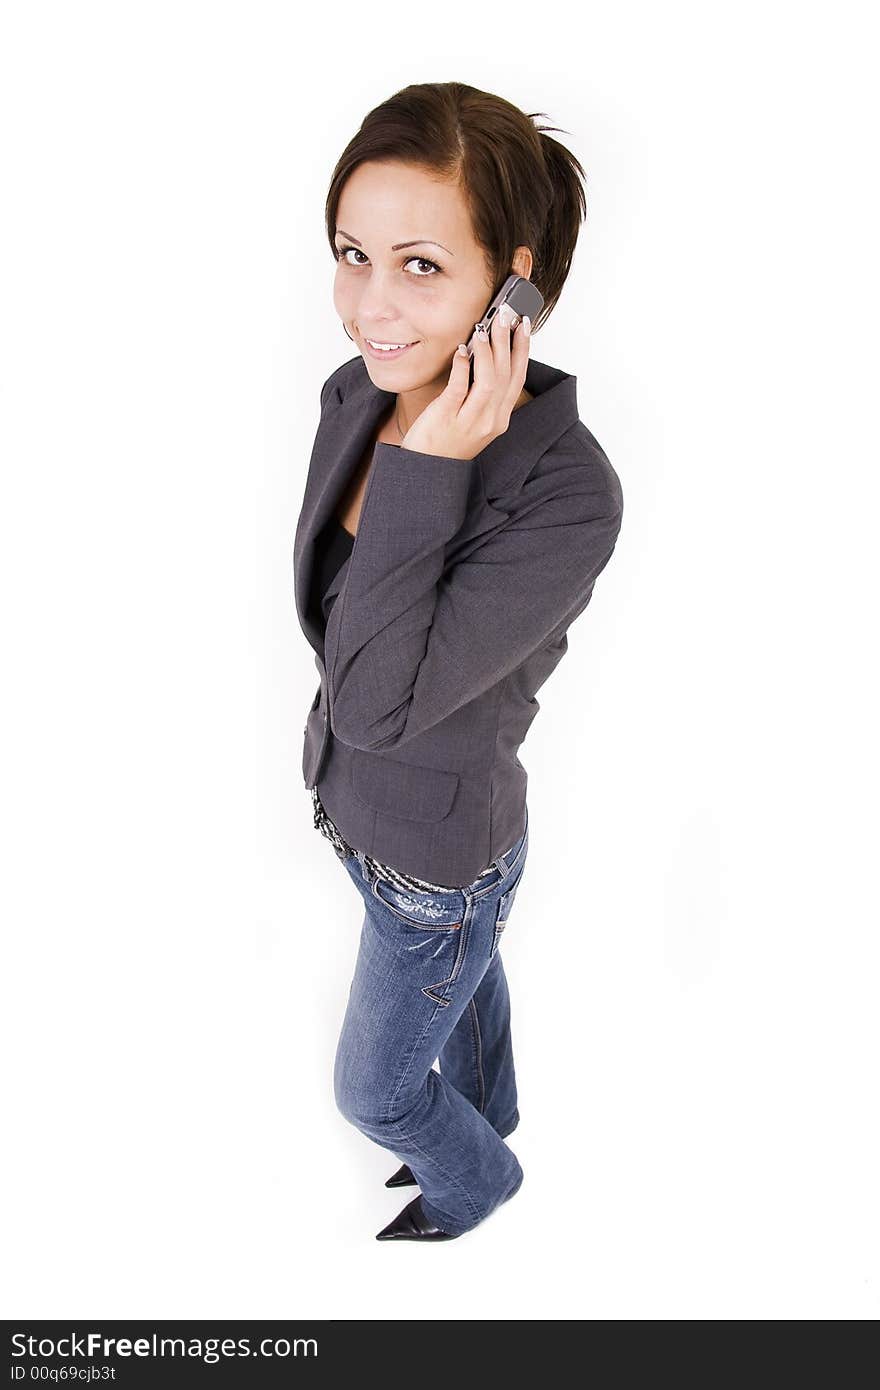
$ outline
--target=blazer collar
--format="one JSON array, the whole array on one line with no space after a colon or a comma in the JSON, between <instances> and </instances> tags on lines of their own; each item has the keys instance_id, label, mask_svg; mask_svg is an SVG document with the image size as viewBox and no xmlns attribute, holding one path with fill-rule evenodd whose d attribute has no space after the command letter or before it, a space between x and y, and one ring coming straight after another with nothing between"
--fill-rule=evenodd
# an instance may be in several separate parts
<instances>
[{"instance_id":1,"label":"blazer collar","mask_svg":"<svg viewBox=\"0 0 880 1390\"><path fill-rule=\"evenodd\" d=\"M534 399L512 412L507 430L475 457L480 467L487 499L499 498L519 486L534 464L579 418L576 376L530 357L527 366L525 386ZM373 426L395 399L395 393L377 387L371 380L362 355L358 355L343 365L341 395L341 409L346 419L365 414Z\"/></svg>"}]
</instances>

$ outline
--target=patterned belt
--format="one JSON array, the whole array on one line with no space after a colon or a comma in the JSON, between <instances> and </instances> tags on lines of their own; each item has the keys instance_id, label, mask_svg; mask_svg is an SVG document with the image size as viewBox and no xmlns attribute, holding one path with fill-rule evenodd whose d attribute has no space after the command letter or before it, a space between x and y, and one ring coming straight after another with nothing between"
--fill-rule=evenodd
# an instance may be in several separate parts
<instances>
[{"instance_id":1,"label":"patterned belt","mask_svg":"<svg viewBox=\"0 0 880 1390\"><path fill-rule=\"evenodd\" d=\"M402 872L378 861L364 853L363 858L366 865L381 876L403 887L431 891L455 891L460 886L438 885ZM356 853L344 838L327 813L320 800L316 785L311 790L314 813L314 824L333 844L337 854L341 859ZM490 865L477 876L479 880L491 874L495 865Z\"/></svg>"}]
</instances>

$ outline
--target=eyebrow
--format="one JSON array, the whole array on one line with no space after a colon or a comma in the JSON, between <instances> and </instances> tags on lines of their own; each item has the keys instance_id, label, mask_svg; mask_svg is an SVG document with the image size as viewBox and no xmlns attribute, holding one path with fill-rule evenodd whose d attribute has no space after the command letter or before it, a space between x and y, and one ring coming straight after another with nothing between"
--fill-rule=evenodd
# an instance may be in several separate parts
<instances>
[{"instance_id":1,"label":"eyebrow","mask_svg":"<svg viewBox=\"0 0 880 1390\"><path fill-rule=\"evenodd\" d=\"M421 239L396 244L391 247L391 250L395 251L422 244L428 244L438 246L449 254L455 255L440 243L426 239ZM340 228L337 228L336 235L346 236L357 248L362 248L362 244L353 236Z\"/></svg>"}]
</instances>

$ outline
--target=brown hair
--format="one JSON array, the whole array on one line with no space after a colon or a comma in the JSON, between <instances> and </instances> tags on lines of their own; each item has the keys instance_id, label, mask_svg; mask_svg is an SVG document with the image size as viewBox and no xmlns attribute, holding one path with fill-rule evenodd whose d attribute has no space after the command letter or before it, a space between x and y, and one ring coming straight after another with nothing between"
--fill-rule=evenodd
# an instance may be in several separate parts
<instances>
[{"instance_id":1,"label":"brown hair","mask_svg":"<svg viewBox=\"0 0 880 1390\"><path fill-rule=\"evenodd\" d=\"M533 327L540 327L553 311L569 271L581 223L586 214L583 167L570 150L544 133L560 127L535 125L534 119L547 113L526 114L504 98L459 82L413 84L402 89L369 112L343 152L333 173L325 207L326 228L335 259L336 210L344 183L357 166L369 160L400 160L459 181L469 208L475 238L485 251L495 294L511 272L514 251L522 244L532 251L533 264L530 278L546 301Z\"/></svg>"}]
</instances>

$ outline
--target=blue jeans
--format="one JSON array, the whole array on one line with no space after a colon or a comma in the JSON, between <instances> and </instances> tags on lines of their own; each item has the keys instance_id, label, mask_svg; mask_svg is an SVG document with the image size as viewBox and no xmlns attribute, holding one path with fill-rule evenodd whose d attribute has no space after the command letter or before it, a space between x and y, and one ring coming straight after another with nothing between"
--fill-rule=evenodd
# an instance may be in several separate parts
<instances>
[{"instance_id":1,"label":"blue jeans","mask_svg":"<svg viewBox=\"0 0 880 1390\"><path fill-rule=\"evenodd\" d=\"M421 1189L423 1209L434 1224L456 1236L474 1227L520 1188L524 1171L504 1140L519 1122L510 1028L510 1000L499 948L522 875L528 851L528 812L518 843L495 862L493 872L468 887L440 892L405 890L365 868L362 853L351 854L343 862L366 907L356 964L334 1066L335 1100L342 1114L361 1132L408 1164Z\"/></svg>"}]
</instances>

